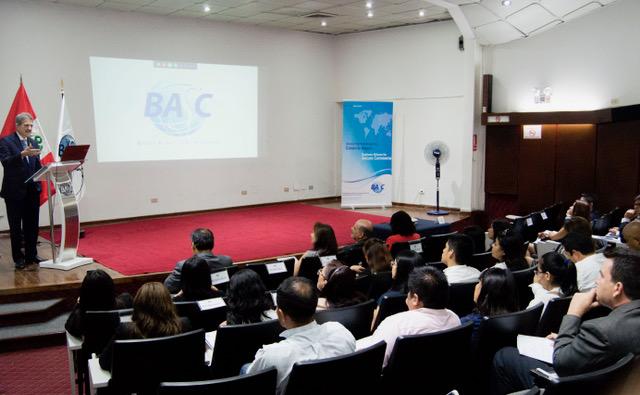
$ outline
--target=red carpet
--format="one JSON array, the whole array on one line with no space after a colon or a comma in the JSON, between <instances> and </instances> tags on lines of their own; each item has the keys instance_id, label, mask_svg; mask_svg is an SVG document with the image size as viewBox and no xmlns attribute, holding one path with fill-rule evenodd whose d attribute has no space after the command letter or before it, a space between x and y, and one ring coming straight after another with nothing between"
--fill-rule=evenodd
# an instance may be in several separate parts
<instances>
[{"instance_id":1,"label":"red carpet","mask_svg":"<svg viewBox=\"0 0 640 395\"><path fill-rule=\"evenodd\" d=\"M0 395L27 395L44 394L59 395L71 393L71 388L66 347L62 346L44 348L0 354Z\"/></svg>"},{"instance_id":2,"label":"red carpet","mask_svg":"<svg viewBox=\"0 0 640 395\"><path fill-rule=\"evenodd\" d=\"M350 228L358 218L370 219L374 223L388 222L388 218L351 211L323 208L300 203L293 203L251 208L232 209L208 213L146 220L138 220L124 223L98 226L86 228L86 237L80 241L79 253L93 258L100 263L125 275L170 271L177 261L190 256L190 234L195 228L203 227L212 229L215 237L214 253L229 255L236 262L303 252L311 247L310 236L313 224L317 221L330 224L336 233L339 245L351 244Z\"/></svg>"}]
</instances>

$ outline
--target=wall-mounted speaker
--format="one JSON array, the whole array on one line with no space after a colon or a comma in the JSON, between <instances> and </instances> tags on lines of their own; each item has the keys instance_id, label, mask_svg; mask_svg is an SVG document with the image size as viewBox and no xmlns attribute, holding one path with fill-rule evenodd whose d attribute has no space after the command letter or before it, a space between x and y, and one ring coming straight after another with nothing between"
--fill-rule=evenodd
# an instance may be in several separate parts
<instances>
[{"instance_id":1,"label":"wall-mounted speaker","mask_svg":"<svg viewBox=\"0 0 640 395\"><path fill-rule=\"evenodd\" d=\"M460 51L464 51L464 38L461 34L458 39L458 46Z\"/></svg>"},{"instance_id":2,"label":"wall-mounted speaker","mask_svg":"<svg viewBox=\"0 0 640 395\"><path fill-rule=\"evenodd\" d=\"M482 113L492 113L492 88L493 76L490 74L484 74L482 81Z\"/></svg>"}]
</instances>

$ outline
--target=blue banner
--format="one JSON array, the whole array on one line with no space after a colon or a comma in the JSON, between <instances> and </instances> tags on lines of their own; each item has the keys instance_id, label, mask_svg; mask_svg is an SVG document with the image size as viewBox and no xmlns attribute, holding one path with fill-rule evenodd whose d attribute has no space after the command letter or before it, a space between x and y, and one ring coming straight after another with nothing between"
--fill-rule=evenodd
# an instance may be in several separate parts
<instances>
[{"instance_id":1,"label":"blue banner","mask_svg":"<svg viewBox=\"0 0 640 395\"><path fill-rule=\"evenodd\" d=\"M342 182L342 206L356 207L369 206L390 206L392 199L392 132L393 102L343 102L343 109Z\"/></svg>"}]
</instances>

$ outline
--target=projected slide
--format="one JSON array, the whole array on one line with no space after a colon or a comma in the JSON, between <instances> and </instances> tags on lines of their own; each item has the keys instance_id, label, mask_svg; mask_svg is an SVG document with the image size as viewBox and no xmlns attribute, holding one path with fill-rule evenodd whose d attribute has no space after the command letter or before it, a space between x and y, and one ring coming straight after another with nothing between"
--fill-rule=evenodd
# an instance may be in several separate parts
<instances>
[{"instance_id":1,"label":"projected slide","mask_svg":"<svg viewBox=\"0 0 640 395\"><path fill-rule=\"evenodd\" d=\"M257 66L221 65L96 57L90 57L98 162L178 160L257 157L257 102L258 70Z\"/></svg>"}]
</instances>

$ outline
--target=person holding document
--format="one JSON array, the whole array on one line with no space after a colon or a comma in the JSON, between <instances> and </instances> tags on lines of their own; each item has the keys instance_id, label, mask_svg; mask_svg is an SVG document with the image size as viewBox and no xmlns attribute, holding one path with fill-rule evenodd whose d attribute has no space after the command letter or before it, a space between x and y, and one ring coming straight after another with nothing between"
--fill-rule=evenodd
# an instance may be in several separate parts
<instances>
[{"instance_id":1,"label":"person holding document","mask_svg":"<svg viewBox=\"0 0 640 395\"><path fill-rule=\"evenodd\" d=\"M16 132L5 137L0 142L0 160L4 169L4 174L0 196L5 200L7 216L9 222L12 254L16 270L35 270L42 259L38 257L36 245L38 236L40 196L41 186L39 182L24 182L41 168L39 147L37 143L31 136L33 125L33 116L27 112L16 115ZM24 253L21 251L24 235Z\"/></svg>"}]
</instances>

